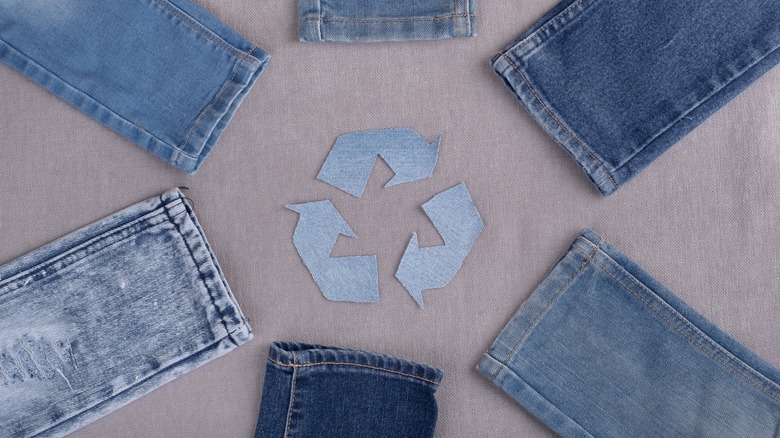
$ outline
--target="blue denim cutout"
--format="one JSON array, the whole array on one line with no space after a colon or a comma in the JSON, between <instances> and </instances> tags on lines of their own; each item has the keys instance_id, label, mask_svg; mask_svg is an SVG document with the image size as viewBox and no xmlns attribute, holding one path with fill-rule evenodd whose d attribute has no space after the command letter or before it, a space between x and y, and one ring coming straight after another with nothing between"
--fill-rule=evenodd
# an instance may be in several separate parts
<instances>
[{"instance_id":1,"label":"blue denim cutout","mask_svg":"<svg viewBox=\"0 0 780 438\"><path fill-rule=\"evenodd\" d=\"M419 248L417 233L413 234L399 265L396 276L421 308L424 307L422 292L424 290L444 287L454 278L483 228L484 224L464 183L438 194L422 206L428 216L445 242L445 246Z\"/></svg>"},{"instance_id":2,"label":"blue denim cutout","mask_svg":"<svg viewBox=\"0 0 780 438\"><path fill-rule=\"evenodd\" d=\"M413 130L408 128L391 129L356 132L342 135L338 138L321 169L317 178L358 198L362 196L375 163L377 155L380 155L396 175L384 187L389 187L430 177L436 165L441 135L430 145Z\"/></svg>"},{"instance_id":3,"label":"blue denim cutout","mask_svg":"<svg viewBox=\"0 0 780 438\"><path fill-rule=\"evenodd\" d=\"M372 256L330 257L331 253L340 234L350 237L357 236L330 201L324 200L286 206L299 214L299 220L294 233L293 241L300 256L326 299L333 301L374 302L379 301L377 258Z\"/></svg>"}]
</instances>

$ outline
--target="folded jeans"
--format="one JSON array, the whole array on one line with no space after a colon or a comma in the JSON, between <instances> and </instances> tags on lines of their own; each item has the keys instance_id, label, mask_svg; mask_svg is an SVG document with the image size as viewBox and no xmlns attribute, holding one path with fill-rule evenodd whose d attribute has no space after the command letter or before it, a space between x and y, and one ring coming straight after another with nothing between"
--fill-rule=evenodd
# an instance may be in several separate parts
<instances>
[{"instance_id":1,"label":"folded jeans","mask_svg":"<svg viewBox=\"0 0 780 438\"><path fill-rule=\"evenodd\" d=\"M238 107L267 64L269 56L207 11L188 0L86 0L59 2L39 0L0 1L0 59L68 103L172 165L190 173L196 172L209 154Z\"/></svg>"},{"instance_id":2,"label":"folded jeans","mask_svg":"<svg viewBox=\"0 0 780 438\"><path fill-rule=\"evenodd\" d=\"M476 0L428 0L423 2L415 0L299 0L299 26L300 40L306 42L370 42L416 40L429 40L475 36L477 27L476 16Z\"/></svg>"},{"instance_id":3,"label":"folded jeans","mask_svg":"<svg viewBox=\"0 0 780 438\"><path fill-rule=\"evenodd\" d=\"M389 356L369 352L297 343L276 342L271 345L266 366L266 374L259 417L255 438L309 437L358 438L433 437L438 410L434 395L443 375L442 371L432 367Z\"/></svg>"},{"instance_id":4,"label":"folded jeans","mask_svg":"<svg viewBox=\"0 0 780 438\"><path fill-rule=\"evenodd\" d=\"M62 436L134 400L169 381L251 340L252 332L235 299L187 201L177 188L157 197L144 201L59 239L0 268L0 434L4 437L43 437Z\"/></svg>"},{"instance_id":5,"label":"folded jeans","mask_svg":"<svg viewBox=\"0 0 780 438\"><path fill-rule=\"evenodd\" d=\"M495 71L520 100L534 119L576 160L604 196L609 195L632 178L665 151L780 61L780 8L775 0L722 0L709 2L682 0L651 1L637 0L564 0L492 60Z\"/></svg>"},{"instance_id":6,"label":"folded jeans","mask_svg":"<svg viewBox=\"0 0 780 438\"><path fill-rule=\"evenodd\" d=\"M477 366L481 373L554 431L564 437L730 437L775 438L780 430L780 371L720 330L611 245L589 230L585 230L504 328Z\"/></svg>"}]
</instances>

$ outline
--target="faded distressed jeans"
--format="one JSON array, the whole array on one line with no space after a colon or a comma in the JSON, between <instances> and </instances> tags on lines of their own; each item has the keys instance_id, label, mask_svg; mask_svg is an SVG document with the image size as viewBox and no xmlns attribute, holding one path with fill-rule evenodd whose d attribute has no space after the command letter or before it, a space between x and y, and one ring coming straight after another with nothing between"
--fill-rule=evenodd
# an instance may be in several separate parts
<instances>
[{"instance_id":1,"label":"faded distressed jeans","mask_svg":"<svg viewBox=\"0 0 780 438\"><path fill-rule=\"evenodd\" d=\"M0 268L0 437L41 437L62 436L122 406L167 382L251 340L252 332L229 288L191 208L179 190L173 189L159 196L137 204L53 242Z\"/></svg>"}]
</instances>

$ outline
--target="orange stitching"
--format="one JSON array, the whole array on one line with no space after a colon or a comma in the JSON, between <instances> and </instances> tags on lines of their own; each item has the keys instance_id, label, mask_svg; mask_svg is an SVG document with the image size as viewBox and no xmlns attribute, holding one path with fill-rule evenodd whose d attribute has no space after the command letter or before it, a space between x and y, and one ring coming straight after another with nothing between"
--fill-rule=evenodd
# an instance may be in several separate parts
<instances>
[{"instance_id":1,"label":"orange stitching","mask_svg":"<svg viewBox=\"0 0 780 438\"><path fill-rule=\"evenodd\" d=\"M601 242L600 239L596 246L579 268L555 294L550 299L542 311L539 312L523 333L507 357L502 363L506 366L517 352L522 343L524 342L530 332L547 312L547 311L563 292L567 288L590 261L597 251ZM502 368L498 368L491 378L495 379Z\"/></svg>"},{"instance_id":2,"label":"orange stitching","mask_svg":"<svg viewBox=\"0 0 780 438\"><path fill-rule=\"evenodd\" d=\"M593 160L597 162L607 175L610 181L615 188L618 189L618 187L612 176L601 161L579 140L566 128L562 124L552 113L541 99L525 76L513 62L502 52L498 53L514 68L528 87L531 92L539 103L547 113L569 137L573 139Z\"/></svg>"},{"instance_id":3,"label":"orange stitching","mask_svg":"<svg viewBox=\"0 0 780 438\"><path fill-rule=\"evenodd\" d=\"M288 410L288 414L284 437L285 438L289 437L289 432L291 425L291 421L295 399L295 393L296 379L297 369L293 367L293 372L291 388L290 402ZM293 360L295 357L293 353Z\"/></svg>"},{"instance_id":4,"label":"orange stitching","mask_svg":"<svg viewBox=\"0 0 780 438\"><path fill-rule=\"evenodd\" d=\"M780 403L780 398L776 397L765 388L750 380L748 376L731 366L713 352L708 350L699 342L698 342L685 332L666 316L656 309L652 307L650 303L629 287L616 276L610 272L601 264L595 260L592 262L599 267L644 304L650 310L657 316L665 321L676 331L685 337L690 344L697 347L714 360L750 385L759 390L776 402ZM582 250L575 248L576 249L582 253Z\"/></svg>"},{"instance_id":5,"label":"orange stitching","mask_svg":"<svg viewBox=\"0 0 780 438\"><path fill-rule=\"evenodd\" d=\"M476 14L450 14L442 16L426 18L428 17L401 19L367 19L363 20L341 19L313 18L304 18L303 21L341 22L352 23L371 23L394 22L417 22L430 21L437 22L449 19L463 17L476 17Z\"/></svg>"},{"instance_id":6,"label":"orange stitching","mask_svg":"<svg viewBox=\"0 0 780 438\"><path fill-rule=\"evenodd\" d=\"M440 384L438 382L414 375L402 372L369 365L345 362L322 362L303 364L287 364L279 362L269 357L269 361L280 366L297 368L302 367L309 367L323 365L347 365L366 368L383 371L408 377L431 383L435 385Z\"/></svg>"}]
</instances>

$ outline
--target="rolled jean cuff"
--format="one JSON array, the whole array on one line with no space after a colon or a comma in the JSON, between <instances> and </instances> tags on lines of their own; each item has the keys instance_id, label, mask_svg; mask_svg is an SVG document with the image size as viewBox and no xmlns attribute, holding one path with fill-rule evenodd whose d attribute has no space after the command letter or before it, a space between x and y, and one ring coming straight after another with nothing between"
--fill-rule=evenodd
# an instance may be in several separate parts
<instances>
[{"instance_id":1,"label":"rolled jean cuff","mask_svg":"<svg viewBox=\"0 0 780 438\"><path fill-rule=\"evenodd\" d=\"M347 366L363 367L371 370L382 371L399 376L413 379L431 385L438 385L443 377L443 372L436 368L426 365L386 355L363 351L307 344L283 342L274 342L269 349L268 360L273 364L283 367L303 367L320 365Z\"/></svg>"},{"instance_id":2,"label":"rolled jean cuff","mask_svg":"<svg viewBox=\"0 0 780 438\"><path fill-rule=\"evenodd\" d=\"M306 42L330 41L335 42L370 42L416 40L430 40L476 36L477 27L476 18L476 0L437 0L422 2L411 0L372 2L365 2L361 0L299 0L299 24L300 40Z\"/></svg>"},{"instance_id":3,"label":"rolled jean cuff","mask_svg":"<svg viewBox=\"0 0 780 438\"><path fill-rule=\"evenodd\" d=\"M199 366L227 353L252 338L253 334L232 293L189 204L177 188L146 200L72 233L0 267L0 427L3 436L44 437L61 436L81 427Z\"/></svg>"},{"instance_id":4,"label":"rolled jean cuff","mask_svg":"<svg viewBox=\"0 0 780 438\"><path fill-rule=\"evenodd\" d=\"M68 2L46 9L36 3L21 5L0 2L0 61L4 62L76 108L170 164L189 173L195 173L202 165L243 100L267 65L269 55L207 11L188 0L147 0L128 2Z\"/></svg>"},{"instance_id":5,"label":"rolled jean cuff","mask_svg":"<svg viewBox=\"0 0 780 438\"><path fill-rule=\"evenodd\" d=\"M644 437L699 436L726 438L737 436L775 436L780 416L780 371L718 328L618 250L590 230L584 230L571 247L523 304L478 363L477 370L559 435L567 437L618 436Z\"/></svg>"}]
</instances>

